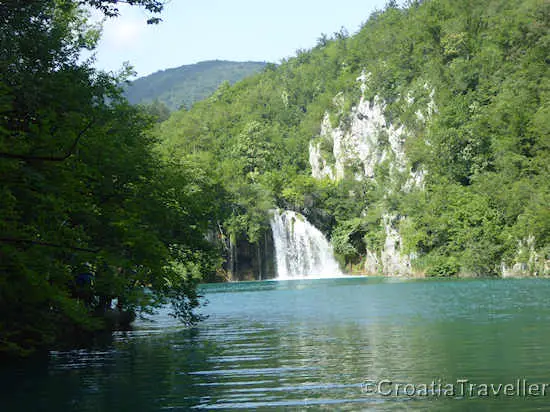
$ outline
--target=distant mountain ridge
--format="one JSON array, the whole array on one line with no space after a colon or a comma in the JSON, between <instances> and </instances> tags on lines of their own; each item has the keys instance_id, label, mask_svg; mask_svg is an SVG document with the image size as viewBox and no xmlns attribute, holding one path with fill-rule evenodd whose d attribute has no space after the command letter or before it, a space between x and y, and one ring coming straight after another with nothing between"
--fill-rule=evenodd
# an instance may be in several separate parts
<instances>
[{"instance_id":1,"label":"distant mountain ridge","mask_svg":"<svg viewBox=\"0 0 550 412\"><path fill-rule=\"evenodd\" d=\"M225 81L233 84L249 76L259 72L266 66L267 62L240 62L217 60L212 60L189 65L185 65L156 72L150 75L139 78L132 82L125 90L125 95L131 104L144 104L151 103L157 100L163 103L172 111L176 110L183 106L189 108L196 102L209 96Z\"/></svg>"}]
</instances>

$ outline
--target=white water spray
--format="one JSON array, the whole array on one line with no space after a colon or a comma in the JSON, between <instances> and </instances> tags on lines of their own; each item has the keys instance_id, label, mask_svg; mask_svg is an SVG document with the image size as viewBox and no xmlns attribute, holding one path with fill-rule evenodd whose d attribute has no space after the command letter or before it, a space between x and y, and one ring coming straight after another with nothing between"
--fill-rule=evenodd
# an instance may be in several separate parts
<instances>
[{"instance_id":1,"label":"white water spray","mask_svg":"<svg viewBox=\"0 0 550 412\"><path fill-rule=\"evenodd\" d=\"M275 247L275 252L277 272L277 279L282 280L301 278L324 278L342 276L340 269L333 255L333 249L321 232L307 221L303 215L292 211L282 211L276 210L271 220L271 225Z\"/></svg>"}]
</instances>

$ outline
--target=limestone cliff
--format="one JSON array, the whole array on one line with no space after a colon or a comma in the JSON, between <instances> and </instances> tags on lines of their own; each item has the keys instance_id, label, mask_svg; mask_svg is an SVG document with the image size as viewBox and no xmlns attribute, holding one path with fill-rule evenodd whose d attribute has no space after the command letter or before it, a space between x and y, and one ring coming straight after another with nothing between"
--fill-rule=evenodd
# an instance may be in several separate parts
<instances>
[{"instance_id":1,"label":"limestone cliff","mask_svg":"<svg viewBox=\"0 0 550 412\"><path fill-rule=\"evenodd\" d=\"M504 261L501 265L501 273L503 278L510 277L539 276L548 276L550 273L550 260L544 258L543 254L535 249L535 238L530 236L518 242L517 251L512 261L507 265Z\"/></svg>"},{"instance_id":2,"label":"limestone cliff","mask_svg":"<svg viewBox=\"0 0 550 412\"><path fill-rule=\"evenodd\" d=\"M376 94L371 101L365 97L370 88L370 75L364 73L357 79L361 92L360 100L348 113L344 113L344 98L341 94L336 96L333 102L340 120L336 127L331 124L331 114L327 112L323 118L319 137L310 142L309 157L313 177L320 179L327 178L334 180L352 177L357 180L371 179L376 182L378 178L377 171L381 165L387 165L391 182L385 189L389 192L393 190L405 190L422 189L425 173L422 169L414 170L409 164L405 149L406 138L412 133L404 123L398 121L390 122L386 115L386 102ZM380 250L367 250L364 259L364 270L369 273L380 273L390 275L412 275L411 256L402 252L402 240L399 231L399 222L406 217L394 215L388 212L384 214L381 224L385 233L385 240ZM425 83L415 91L411 91L404 99L406 108L410 109L415 103L415 94L423 94L428 103L425 107L416 109L415 114L415 122L425 124L436 110L434 99L434 91Z\"/></svg>"}]
</instances>

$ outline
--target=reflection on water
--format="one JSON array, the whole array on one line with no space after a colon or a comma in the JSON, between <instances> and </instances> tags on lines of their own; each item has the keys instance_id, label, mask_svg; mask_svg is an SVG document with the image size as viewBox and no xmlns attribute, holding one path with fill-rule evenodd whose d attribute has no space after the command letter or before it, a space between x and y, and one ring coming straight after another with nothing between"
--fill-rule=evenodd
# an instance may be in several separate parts
<instances>
[{"instance_id":1,"label":"reflection on water","mask_svg":"<svg viewBox=\"0 0 550 412\"><path fill-rule=\"evenodd\" d=\"M365 389L366 382L389 381L394 385L456 384L457 380L466 379L473 384L508 384L524 378L530 383L550 383L550 360L545 351L550 337L550 310L545 303L550 291L550 282L545 280L391 281L384 279L345 278L310 281L252 282L204 286L203 291L210 304L203 311L211 316L199 328L183 330L164 313L158 315L155 322L140 322L136 331L116 334L112 343L97 349L51 353L47 362L0 368L2 410L93 411L132 411L252 408L307 408L333 410L469 410L541 410L550 400L550 391L546 397L498 396L442 396L432 391L418 396L369 394Z\"/></svg>"}]
</instances>

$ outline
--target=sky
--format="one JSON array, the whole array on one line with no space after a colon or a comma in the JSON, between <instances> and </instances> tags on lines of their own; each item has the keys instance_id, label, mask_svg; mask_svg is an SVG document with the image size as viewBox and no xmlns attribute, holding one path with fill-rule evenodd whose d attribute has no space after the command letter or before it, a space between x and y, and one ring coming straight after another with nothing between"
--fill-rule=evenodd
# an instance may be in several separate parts
<instances>
[{"instance_id":1,"label":"sky","mask_svg":"<svg viewBox=\"0 0 550 412\"><path fill-rule=\"evenodd\" d=\"M147 15L141 8L121 6L121 15L104 23L103 35L96 53L96 67L109 71L118 71L126 60L131 63L139 77L161 70L206 60L263 61L276 63L295 54L296 50L313 48L322 33L330 35L344 27L353 35L372 12L383 8L387 0L182 0L169 0L161 16L163 21L157 25L146 25Z\"/></svg>"}]
</instances>

